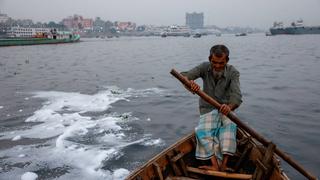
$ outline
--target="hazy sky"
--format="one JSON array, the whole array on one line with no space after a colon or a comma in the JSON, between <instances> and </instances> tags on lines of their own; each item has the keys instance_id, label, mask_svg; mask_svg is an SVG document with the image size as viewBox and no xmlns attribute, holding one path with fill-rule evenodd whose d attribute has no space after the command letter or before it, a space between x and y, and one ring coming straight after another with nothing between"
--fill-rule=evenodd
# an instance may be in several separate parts
<instances>
[{"instance_id":1,"label":"hazy sky","mask_svg":"<svg viewBox=\"0 0 320 180\"><path fill-rule=\"evenodd\" d=\"M166 25L176 24L181 25L185 25L185 12L204 12L204 25L216 25L220 27L233 26L246 26L262 28L268 28L272 25L274 21L282 21L286 24L298 19L303 19L306 25L320 25L320 0L0 0L0 12L16 19L19 18L31 19L35 21L48 22L52 20L57 22L62 20L62 18L75 14L79 14L86 18L94 18L98 16L105 20L116 21L130 21L135 22L139 25L143 24Z\"/></svg>"}]
</instances>

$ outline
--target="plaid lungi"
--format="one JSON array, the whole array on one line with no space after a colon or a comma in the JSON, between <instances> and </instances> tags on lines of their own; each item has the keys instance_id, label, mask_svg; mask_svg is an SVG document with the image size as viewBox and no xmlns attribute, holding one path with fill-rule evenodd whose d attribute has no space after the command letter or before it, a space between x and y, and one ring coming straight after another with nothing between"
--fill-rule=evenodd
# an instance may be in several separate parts
<instances>
[{"instance_id":1,"label":"plaid lungi","mask_svg":"<svg viewBox=\"0 0 320 180\"><path fill-rule=\"evenodd\" d=\"M231 121L228 117L217 111L219 110L214 110L206 114L200 115L200 120L198 125L195 129L195 132L197 141L196 154L196 158L202 160L209 160L212 156L216 156L221 161L223 157L222 154L227 154L231 155L235 153L236 149L236 133L237 129L236 124Z\"/></svg>"}]
</instances>

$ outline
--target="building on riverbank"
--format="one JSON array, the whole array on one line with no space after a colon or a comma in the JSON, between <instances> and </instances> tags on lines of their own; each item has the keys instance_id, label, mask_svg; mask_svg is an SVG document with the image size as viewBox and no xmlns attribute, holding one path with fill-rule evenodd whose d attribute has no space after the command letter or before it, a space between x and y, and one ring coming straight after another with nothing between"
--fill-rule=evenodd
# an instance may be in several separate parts
<instances>
[{"instance_id":1,"label":"building on riverbank","mask_svg":"<svg viewBox=\"0 0 320 180\"><path fill-rule=\"evenodd\" d=\"M204 14L202 13L198 13L195 12L191 13L186 13L186 26L188 26L192 29L202 29L204 26Z\"/></svg>"}]
</instances>

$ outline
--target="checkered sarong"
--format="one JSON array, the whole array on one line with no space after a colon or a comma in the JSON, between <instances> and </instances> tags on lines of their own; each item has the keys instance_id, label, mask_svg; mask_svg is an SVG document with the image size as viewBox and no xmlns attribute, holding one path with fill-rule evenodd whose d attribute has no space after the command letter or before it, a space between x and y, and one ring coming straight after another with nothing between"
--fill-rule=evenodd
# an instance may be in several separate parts
<instances>
[{"instance_id":1,"label":"checkered sarong","mask_svg":"<svg viewBox=\"0 0 320 180\"><path fill-rule=\"evenodd\" d=\"M198 125L195 129L195 132L197 141L196 154L196 158L202 160L209 160L212 156L216 156L221 161L223 157L222 154L229 154L231 155L235 153L236 149L236 134L237 128L235 123L234 123L224 115L216 110L214 110L206 114L200 115L200 120Z\"/></svg>"}]
</instances>

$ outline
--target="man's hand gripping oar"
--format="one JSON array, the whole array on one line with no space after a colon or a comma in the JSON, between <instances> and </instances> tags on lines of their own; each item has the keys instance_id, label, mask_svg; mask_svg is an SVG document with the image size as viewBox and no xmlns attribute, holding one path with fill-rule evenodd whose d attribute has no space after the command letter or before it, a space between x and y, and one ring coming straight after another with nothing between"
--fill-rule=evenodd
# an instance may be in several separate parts
<instances>
[{"instance_id":1,"label":"man's hand gripping oar","mask_svg":"<svg viewBox=\"0 0 320 180\"><path fill-rule=\"evenodd\" d=\"M189 86L188 86L185 84L184 83L185 88L191 92L191 93L196 94L197 94L200 89L200 87L197 83L192 80L189 80L187 77L183 76L184 77L186 82L189 82ZM219 107L219 111L225 115L229 114L231 110L235 109L236 108L231 106L233 105L221 104L220 109Z\"/></svg>"}]
</instances>

